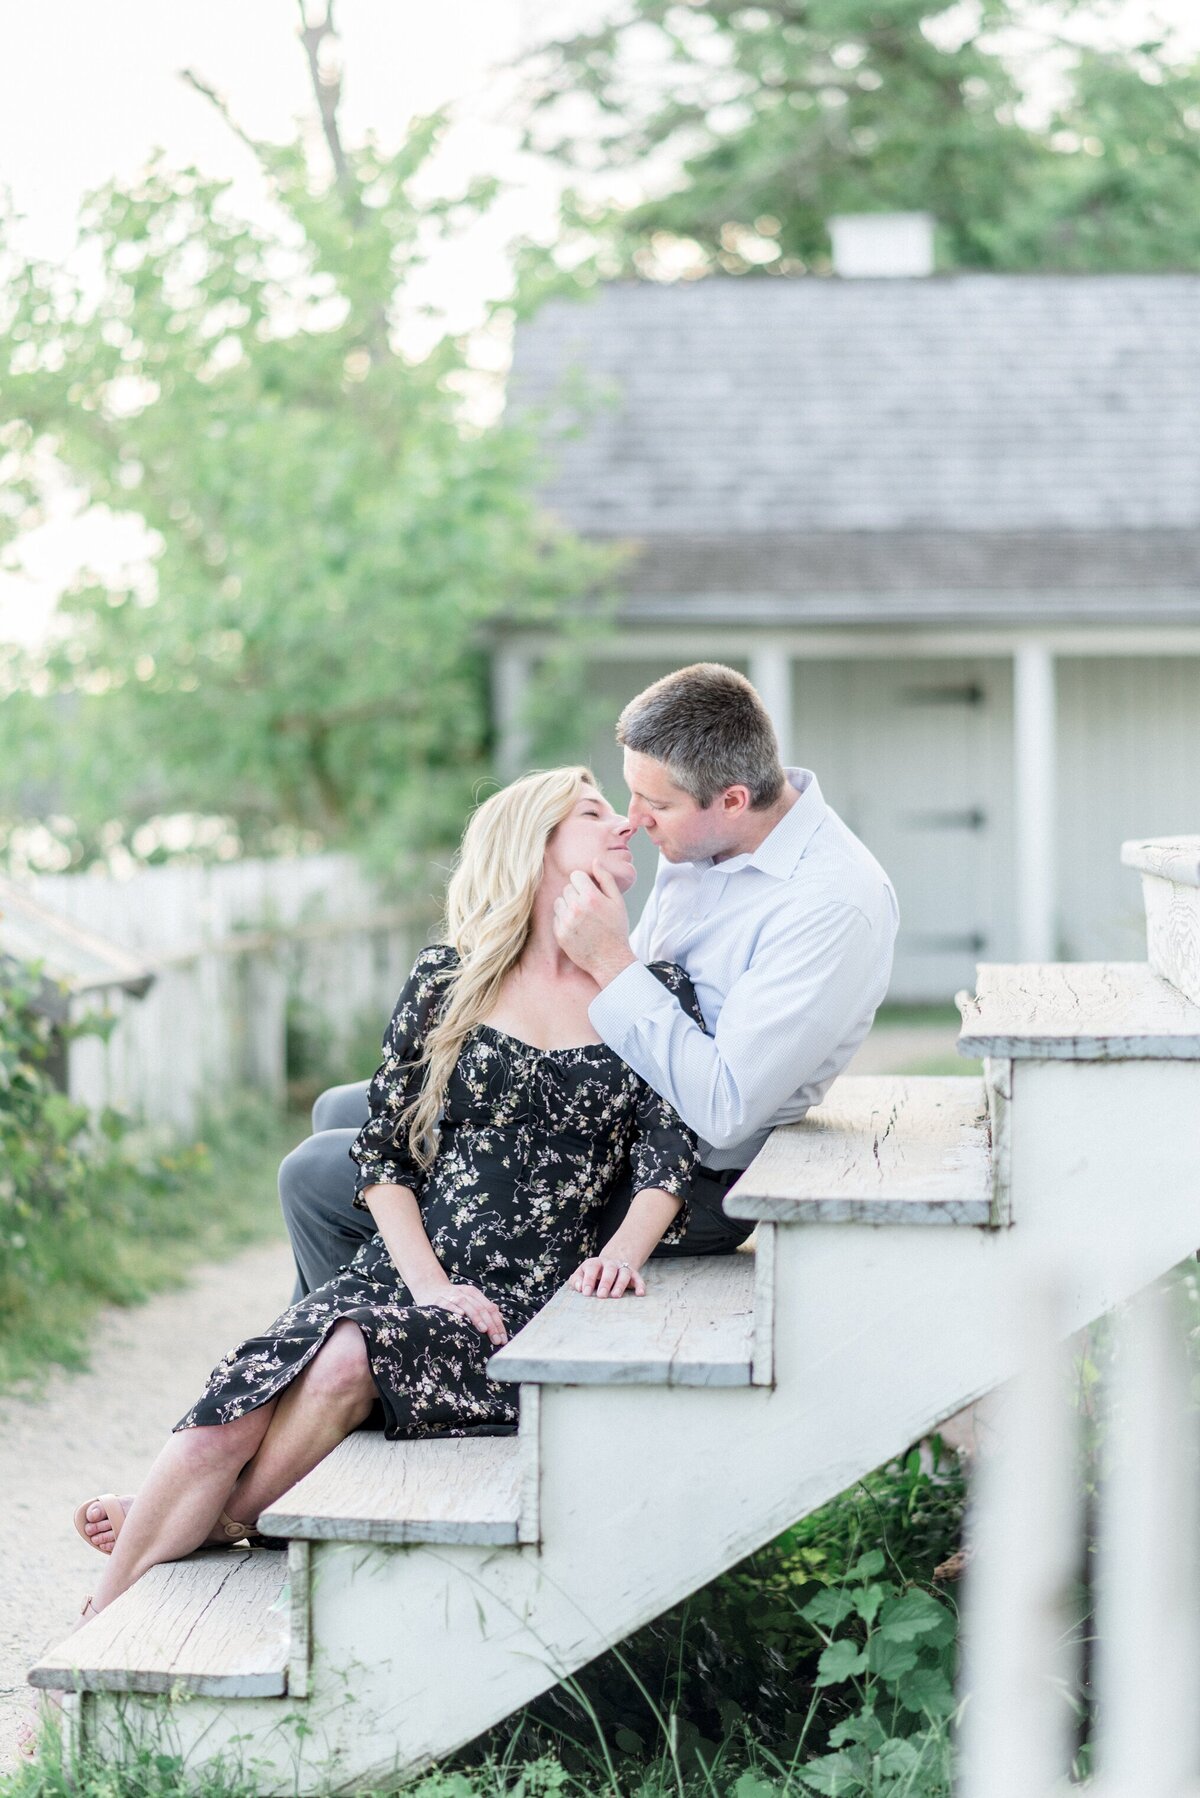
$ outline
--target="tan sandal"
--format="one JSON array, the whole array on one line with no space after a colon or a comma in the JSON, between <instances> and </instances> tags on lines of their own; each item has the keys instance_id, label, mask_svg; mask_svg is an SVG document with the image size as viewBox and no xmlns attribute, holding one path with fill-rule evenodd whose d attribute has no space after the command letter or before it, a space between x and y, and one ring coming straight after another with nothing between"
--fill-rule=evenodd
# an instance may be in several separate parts
<instances>
[{"instance_id":1,"label":"tan sandal","mask_svg":"<svg viewBox=\"0 0 1200 1798\"><path fill-rule=\"evenodd\" d=\"M89 1547L107 1555L112 1553L112 1549L102 1547L86 1532L87 1512L95 1503L102 1507L113 1531L114 1545L126 1519L126 1510L116 1494L104 1493L83 1502L75 1511L73 1520L75 1529Z\"/></svg>"},{"instance_id":2,"label":"tan sandal","mask_svg":"<svg viewBox=\"0 0 1200 1798\"><path fill-rule=\"evenodd\" d=\"M223 1510L213 1528L220 1535L217 1542L208 1541L204 1546L218 1546L222 1543L232 1547L244 1542L251 1547L261 1545L264 1539L255 1525L248 1525L232 1519Z\"/></svg>"}]
</instances>

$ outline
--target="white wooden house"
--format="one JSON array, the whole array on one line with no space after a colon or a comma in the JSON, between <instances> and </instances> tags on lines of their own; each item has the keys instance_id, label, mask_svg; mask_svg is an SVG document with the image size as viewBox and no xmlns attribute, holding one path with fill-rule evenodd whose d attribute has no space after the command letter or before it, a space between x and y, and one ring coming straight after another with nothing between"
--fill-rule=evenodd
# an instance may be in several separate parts
<instances>
[{"instance_id":1,"label":"white wooden house","mask_svg":"<svg viewBox=\"0 0 1200 1798\"><path fill-rule=\"evenodd\" d=\"M543 497L554 512L588 537L632 543L616 630L596 651L590 689L611 713L651 678L693 659L721 659L747 671L769 704L787 759L816 768L826 795L894 876L903 912L892 997L944 1001L983 960L1132 957L1139 949L1137 894L1117 862L1122 838L1196 828L1200 787L1200 276L962 275L896 279L717 277L684 284L614 283L584 301L555 300L517 332L512 392L516 408L543 408L552 466ZM496 699L510 768L521 764L521 690L547 638L511 632L496 651ZM619 759L606 730L581 744L620 804Z\"/></svg>"}]
</instances>

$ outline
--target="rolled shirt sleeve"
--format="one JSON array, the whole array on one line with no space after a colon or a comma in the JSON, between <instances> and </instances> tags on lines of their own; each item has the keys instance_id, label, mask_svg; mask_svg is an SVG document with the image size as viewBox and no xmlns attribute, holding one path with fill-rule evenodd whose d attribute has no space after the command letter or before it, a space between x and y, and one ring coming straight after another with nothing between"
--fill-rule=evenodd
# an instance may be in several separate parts
<instances>
[{"instance_id":1,"label":"rolled shirt sleeve","mask_svg":"<svg viewBox=\"0 0 1200 1798\"><path fill-rule=\"evenodd\" d=\"M817 1073L842 1040L848 1024L878 980L879 957L870 919L855 905L833 900L797 919L787 910L768 921L747 967L729 986L712 1036L686 1015L643 964L626 968L593 1000L589 1016L600 1037L670 1104L703 1141L720 1151L732 1148L763 1129L780 1107Z\"/></svg>"}]
</instances>

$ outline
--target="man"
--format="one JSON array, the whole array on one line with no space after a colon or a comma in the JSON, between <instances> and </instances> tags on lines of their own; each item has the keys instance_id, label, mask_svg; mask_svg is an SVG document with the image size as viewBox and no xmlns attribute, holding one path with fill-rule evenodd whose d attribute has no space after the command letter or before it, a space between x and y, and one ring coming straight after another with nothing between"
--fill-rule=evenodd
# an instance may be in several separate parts
<instances>
[{"instance_id":1,"label":"man","mask_svg":"<svg viewBox=\"0 0 1200 1798\"><path fill-rule=\"evenodd\" d=\"M645 830L661 854L657 879L636 930L630 935L622 897L603 869L576 871L556 906L556 934L563 949L601 988L588 1013L598 1035L675 1108L700 1138L701 1165L690 1192L690 1225L682 1244L659 1254L702 1254L734 1250L753 1226L724 1217L723 1196L779 1123L798 1121L818 1101L865 1037L889 982L898 915L894 892L881 867L826 803L810 770L782 768L773 727L755 690L743 676L719 664L696 664L656 681L626 706L617 724L634 826ZM313 1288L349 1259L373 1227L369 1214L352 1209L353 1175L348 1149L367 1113L366 1085L333 1088L314 1105L314 1133L285 1160L280 1175L281 1198L298 1265L298 1295ZM706 1025L702 1031L643 964L654 959L679 962L694 982ZM619 1219L628 1193L609 1201Z\"/></svg>"}]
</instances>

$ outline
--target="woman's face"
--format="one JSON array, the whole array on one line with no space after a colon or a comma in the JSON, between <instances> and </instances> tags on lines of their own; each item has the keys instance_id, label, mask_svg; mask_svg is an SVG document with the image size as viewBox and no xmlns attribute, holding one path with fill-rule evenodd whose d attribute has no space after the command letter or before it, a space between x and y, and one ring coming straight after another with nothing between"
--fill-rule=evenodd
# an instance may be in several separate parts
<instances>
[{"instance_id":1,"label":"woman's face","mask_svg":"<svg viewBox=\"0 0 1200 1798\"><path fill-rule=\"evenodd\" d=\"M549 838L545 855L543 878L564 887L575 869L591 872L597 861L608 871L622 893L629 891L636 879L636 871L627 844L634 830L627 817L615 812L607 800L593 787L584 785L569 815L558 825Z\"/></svg>"}]
</instances>

